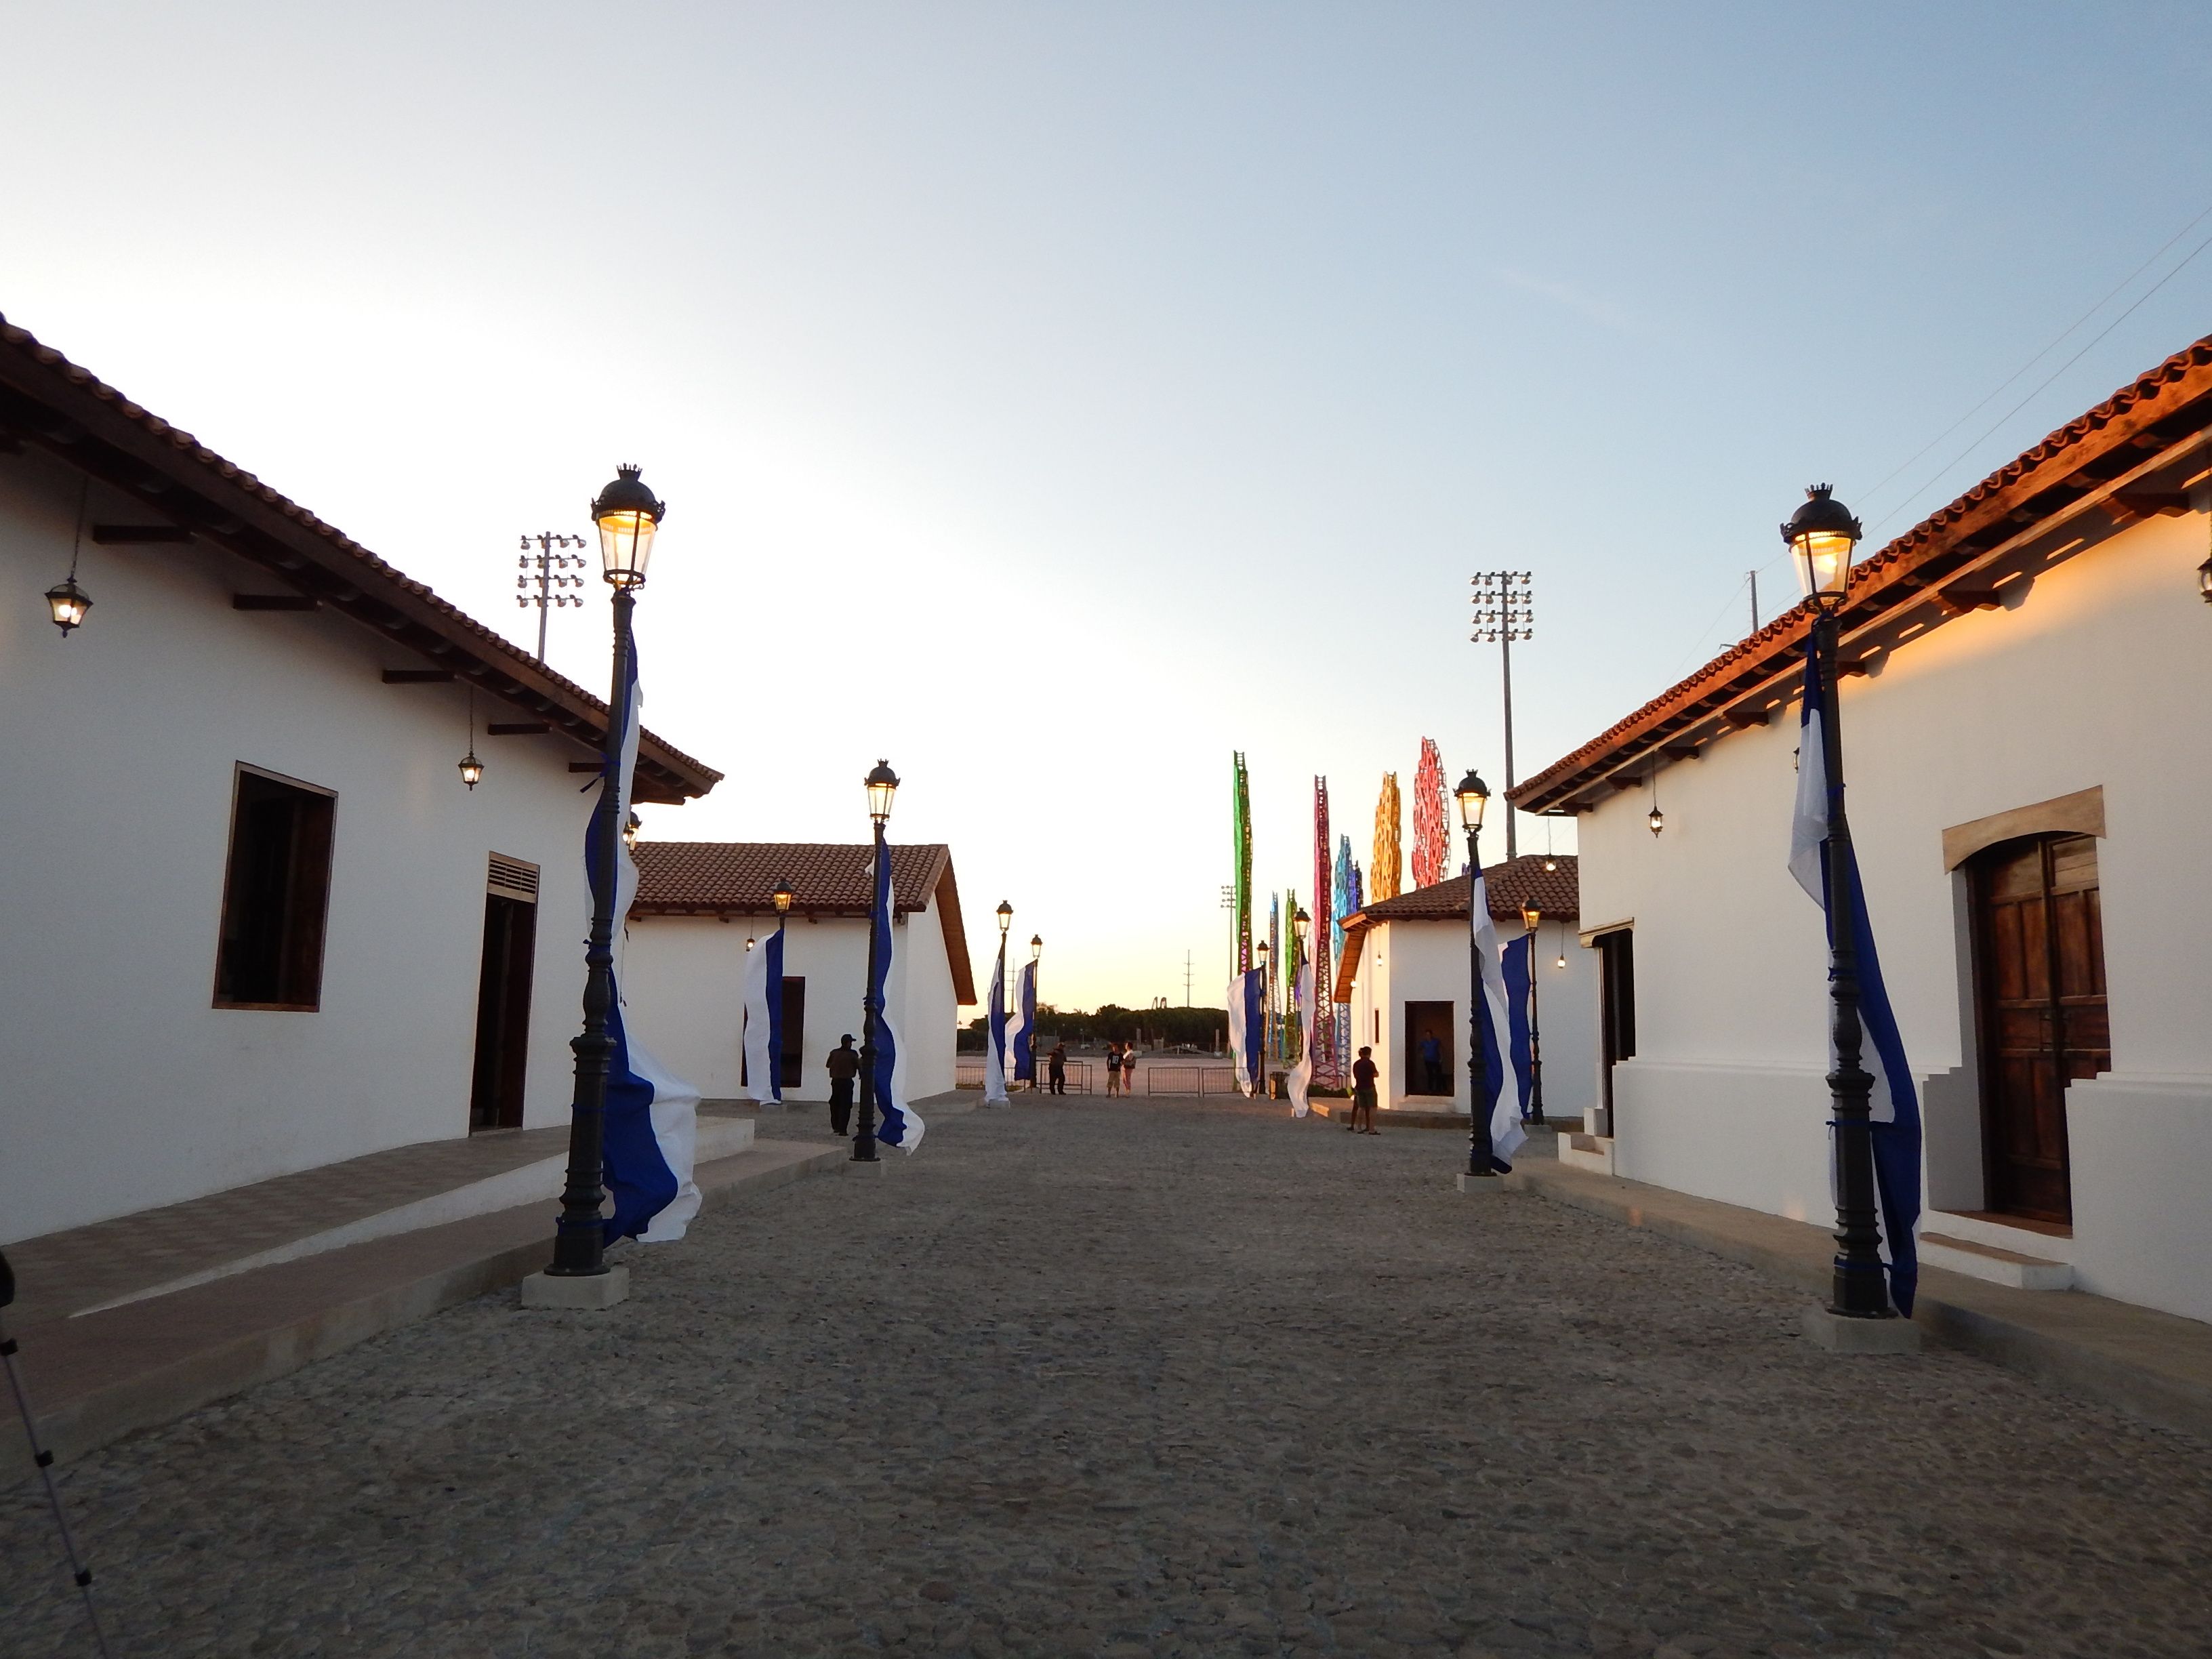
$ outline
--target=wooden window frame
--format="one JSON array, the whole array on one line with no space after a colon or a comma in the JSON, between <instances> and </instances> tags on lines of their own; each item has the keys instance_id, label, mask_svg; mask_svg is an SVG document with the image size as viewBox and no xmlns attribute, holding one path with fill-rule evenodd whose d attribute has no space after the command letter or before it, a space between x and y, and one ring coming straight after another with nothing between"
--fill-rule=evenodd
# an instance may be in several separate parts
<instances>
[{"instance_id":1,"label":"wooden window frame","mask_svg":"<svg viewBox=\"0 0 2212 1659\"><path fill-rule=\"evenodd\" d=\"M216 955L210 1006L222 1011L319 1012L326 954L329 906L335 864L337 791L262 767L241 762L234 763L234 784L226 842L224 882L219 914ZM329 801L329 826L323 847L320 893L313 908L312 951L302 941L288 946L303 957L312 954L312 997L303 1000L258 1001L234 1000L224 996L224 948L229 935L234 881L238 872L239 812L248 779L258 780Z\"/></svg>"}]
</instances>

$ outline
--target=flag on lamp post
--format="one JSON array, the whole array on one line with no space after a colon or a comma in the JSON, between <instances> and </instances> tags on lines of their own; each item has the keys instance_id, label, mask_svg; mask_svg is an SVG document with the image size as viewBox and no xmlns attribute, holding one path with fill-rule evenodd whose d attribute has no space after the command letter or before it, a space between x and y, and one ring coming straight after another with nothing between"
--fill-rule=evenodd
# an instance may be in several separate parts
<instances>
[{"instance_id":1,"label":"flag on lamp post","mask_svg":"<svg viewBox=\"0 0 2212 1659\"><path fill-rule=\"evenodd\" d=\"M1004 954L1003 945L995 959L989 992L984 1090L984 1100L986 1104L1005 1104L1008 1103L1006 1060L1008 1023L1005 1005Z\"/></svg>"},{"instance_id":2,"label":"flag on lamp post","mask_svg":"<svg viewBox=\"0 0 2212 1659\"><path fill-rule=\"evenodd\" d=\"M699 1090L668 1073L628 1030L618 981L607 1015L611 1044L603 1120L603 1178L614 1207L604 1227L606 1242L630 1236L649 1243L680 1240L702 1200L693 1179ZM600 847L611 843L615 849L614 933L619 939L639 884L637 867L619 837L607 834L608 817L617 826L628 823L642 712L634 643L626 663L616 775L604 780L586 835L586 891L592 890Z\"/></svg>"},{"instance_id":3,"label":"flag on lamp post","mask_svg":"<svg viewBox=\"0 0 2212 1659\"><path fill-rule=\"evenodd\" d=\"M1499 942L1489 908L1486 882L1479 869L1472 875L1471 893L1475 933L1475 952L1480 969L1482 991L1477 1011L1485 1061L1486 1099L1471 1103L1471 1109L1488 1112L1492 1160L1504 1168L1527 1138L1522 1124L1519 1094L1510 1069L1511 1045L1510 1006Z\"/></svg>"},{"instance_id":4,"label":"flag on lamp post","mask_svg":"<svg viewBox=\"0 0 2212 1659\"><path fill-rule=\"evenodd\" d=\"M1013 1080L1035 1085L1034 1036L1036 1022L1037 963L1034 961L1022 965L1018 973L1017 1012L1010 1035L1013 1063Z\"/></svg>"},{"instance_id":5,"label":"flag on lamp post","mask_svg":"<svg viewBox=\"0 0 2212 1659\"><path fill-rule=\"evenodd\" d=\"M1239 1091L1248 1097L1255 1094L1260 1084L1264 1062L1265 1030L1263 995L1264 969L1255 969L1238 974L1230 982L1226 995L1230 1043L1233 1071Z\"/></svg>"},{"instance_id":6,"label":"flag on lamp post","mask_svg":"<svg viewBox=\"0 0 2212 1659\"><path fill-rule=\"evenodd\" d=\"M1300 1057L1287 1074L1286 1087L1295 1118L1304 1118L1310 1111L1310 1092L1315 1069L1314 1052L1316 1030L1316 963L1310 956L1299 967L1294 990L1302 1040Z\"/></svg>"},{"instance_id":7,"label":"flag on lamp post","mask_svg":"<svg viewBox=\"0 0 2212 1659\"><path fill-rule=\"evenodd\" d=\"M1917 1229L1920 1215L1922 1126L1917 1093L1879 961L1854 848L1850 851L1850 916L1845 921L1856 945L1863 1066L1874 1079L1869 1099L1871 1154L1881 1216L1881 1253L1888 1271L1891 1297L1900 1315L1911 1316L1917 1287ZM1826 854L1832 807L1826 781L1824 696L1817 654L1808 641L1789 868L1802 889L1821 906L1832 949L1838 921L1832 902ZM1835 1180L1836 1139L1832 1121L1830 1138L1832 1184ZM1832 1069L1835 1060L1832 1029L1829 1055Z\"/></svg>"},{"instance_id":8,"label":"flag on lamp post","mask_svg":"<svg viewBox=\"0 0 2212 1659\"><path fill-rule=\"evenodd\" d=\"M919 1115L898 1098L896 1085L897 1050L885 995L893 962L894 941L891 860L879 839L882 855L873 860L874 898L872 913L876 971L867 995L875 1010L874 1095L878 1121L876 1140L911 1154L920 1145L927 1127Z\"/></svg>"},{"instance_id":9,"label":"flag on lamp post","mask_svg":"<svg viewBox=\"0 0 2212 1659\"><path fill-rule=\"evenodd\" d=\"M783 1050L782 1029L784 931L781 925L750 952L746 959L744 1039L745 1083L757 1103L781 1104L781 1060Z\"/></svg>"}]
</instances>

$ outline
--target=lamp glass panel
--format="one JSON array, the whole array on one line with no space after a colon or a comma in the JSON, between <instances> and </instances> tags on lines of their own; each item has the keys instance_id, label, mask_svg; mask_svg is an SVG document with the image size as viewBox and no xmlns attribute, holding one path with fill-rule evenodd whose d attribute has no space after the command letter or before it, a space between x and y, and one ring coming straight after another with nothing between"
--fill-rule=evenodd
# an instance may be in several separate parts
<instances>
[{"instance_id":1,"label":"lamp glass panel","mask_svg":"<svg viewBox=\"0 0 2212 1659\"><path fill-rule=\"evenodd\" d=\"M657 526L651 516L641 511L625 510L611 513L598 520L605 577L611 585L624 588L643 585Z\"/></svg>"},{"instance_id":2,"label":"lamp glass panel","mask_svg":"<svg viewBox=\"0 0 2212 1659\"><path fill-rule=\"evenodd\" d=\"M1813 532L1796 538L1800 580L1807 597L1842 595L1845 589L1855 541L1851 537L1834 532Z\"/></svg>"}]
</instances>

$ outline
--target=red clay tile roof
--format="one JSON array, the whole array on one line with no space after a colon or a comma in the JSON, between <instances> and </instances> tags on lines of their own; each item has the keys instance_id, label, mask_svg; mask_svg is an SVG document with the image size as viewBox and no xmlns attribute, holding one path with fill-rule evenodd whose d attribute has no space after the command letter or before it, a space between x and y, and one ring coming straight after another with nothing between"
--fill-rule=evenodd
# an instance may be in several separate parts
<instances>
[{"instance_id":1,"label":"red clay tile roof","mask_svg":"<svg viewBox=\"0 0 2212 1659\"><path fill-rule=\"evenodd\" d=\"M394 641L416 659L449 671L590 751L603 746L606 705L270 487L0 317L0 452L27 441L144 504L149 521L173 526L270 571L277 580ZM635 781L638 799L671 803L706 793L722 775L647 732L641 737Z\"/></svg>"},{"instance_id":2,"label":"red clay tile roof","mask_svg":"<svg viewBox=\"0 0 2212 1659\"><path fill-rule=\"evenodd\" d=\"M1490 912L1493 917L1518 919L1526 907L1534 904L1549 916L1572 918L1578 916L1578 866L1576 855L1535 854L1485 867ZM1469 880L1464 874L1366 907L1346 920L1346 927L1389 921L1424 920L1466 920L1468 909ZM1557 863L1557 870L1545 870L1547 860Z\"/></svg>"},{"instance_id":3,"label":"red clay tile roof","mask_svg":"<svg viewBox=\"0 0 2212 1659\"><path fill-rule=\"evenodd\" d=\"M2178 352L2054 433L1853 568L1842 621L1848 660L1856 652L1886 650L1941 624L1960 608L1956 602L2043 520L2087 504L2108 509L2123 525L2152 507L2130 507L2126 488L2144 485L2168 459L2160 453L2197 437L2212 422L2212 335ZM1759 724L1793 696L1813 613L1802 603L1596 737L1507 793L1522 811L1587 811L1610 780L1684 757L1744 723ZM1959 577L1962 596L1946 605L1943 586Z\"/></svg>"},{"instance_id":4,"label":"red clay tile roof","mask_svg":"<svg viewBox=\"0 0 2212 1659\"><path fill-rule=\"evenodd\" d=\"M1484 869L1492 917L1510 921L1517 930L1525 908L1533 905L1548 919L1578 919L1578 860L1575 854L1532 854ZM1431 921L1467 922L1471 882L1464 874L1364 907L1345 919L1346 943L1337 969L1335 1001L1350 1000L1365 932L1382 923ZM1547 861L1555 863L1557 869L1545 870Z\"/></svg>"},{"instance_id":5,"label":"red clay tile roof","mask_svg":"<svg viewBox=\"0 0 2212 1659\"><path fill-rule=\"evenodd\" d=\"M779 882L788 881L795 896L792 914L805 916L866 917L873 898L869 867L873 848L867 843L733 843L639 841L633 854L641 876L632 915L774 915L773 893ZM910 915L937 902L959 1003L976 1001L958 895L948 846L935 843L890 846L894 912Z\"/></svg>"}]
</instances>

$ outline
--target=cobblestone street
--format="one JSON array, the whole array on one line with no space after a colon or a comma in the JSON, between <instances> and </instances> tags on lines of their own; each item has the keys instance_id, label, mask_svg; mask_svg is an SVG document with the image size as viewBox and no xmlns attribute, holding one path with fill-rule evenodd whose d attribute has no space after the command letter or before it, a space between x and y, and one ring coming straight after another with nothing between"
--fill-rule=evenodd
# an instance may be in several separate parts
<instances>
[{"instance_id":1,"label":"cobblestone street","mask_svg":"<svg viewBox=\"0 0 2212 1659\"><path fill-rule=\"evenodd\" d=\"M1837 1358L1796 1334L1797 1296L1739 1267L1528 1195L1461 1199L1451 1134L1406 1130L1370 1139L1243 1106L1136 1100L948 1118L879 1177L823 1176L704 1215L684 1245L635 1253L633 1299L610 1315L524 1314L511 1292L483 1298L69 1467L64 1484L118 1655L678 1656L731 1653L1656 1655L2046 1655L2164 1659L2212 1652L2212 1450L1943 1350L1908 1359ZM0 1516L0 1652L90 1654L37 1488L21 1486Z\"/></svg>"}]
</instances>

